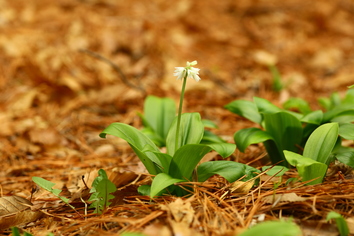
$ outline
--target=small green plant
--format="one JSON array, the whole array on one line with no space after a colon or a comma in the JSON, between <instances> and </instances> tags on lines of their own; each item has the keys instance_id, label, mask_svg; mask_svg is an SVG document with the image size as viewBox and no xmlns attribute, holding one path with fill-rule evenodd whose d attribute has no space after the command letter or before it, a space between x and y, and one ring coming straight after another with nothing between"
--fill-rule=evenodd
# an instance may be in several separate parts
<instances>
[{"instance_id":1,"label":"small green plant","mask_svg":"<svg viewBox=\"0 0 354 236\"><path fill-rule=\"evenodd\" d=\"M302 125L296 113L287 111L277 107L265 99L255 97L254 102L243 100L237 100L230 103L225 106L230 111L248 119L262 126L263 129L253 127L240 130L235 133L234 138L236 144L240 151L244 152L247 147L252 144L263 142L270 158L273 164L277 164L285 166L289 166L289 165L283 153L283 150L288 150L297 152L299 144L301 143L303 128L302 130Z\"/></svg>"},{"instance_id":2,"label":"small green plant","mask_svg":"<svg viewBox=\"0 0 354 236\"><path fill-rule=\"evenodd\" d=\"M62 190L58 189L54 189L55 183L53 183L47 180L40 177L32 177L32 181L34 182L40 187L50 192L54 195L59 198L66 204L74 210L76 211L75 207L73 206L69 203L69 199L65 197L61 196L60 195L60 194Z\"/></svg>"},{"instance_id":3,"label":"small green plant","mask_svg":"<svg viewBox=\"0 0 354 236\"><path fill-rule=\"evenodd\" d=\"M343 217L343 216L336 212L332 211L328 213L326 219L328 221L334 219L337 225L340 236L348 236L350 232L346 221Z\"/></svg>"},{"instance_id":4,"label":"small green plant","mask_svg":"<svg viewBox=\"0 0 354 236\"><path fill-rule=\"evenodd\" d=\"M149 96L145 99L144 106L144 114L139 114L142 120L144 127L141 131L154 142L158 147L162 147L166 146L166 141L168 133L172 123L175 118L176 114L176 108L175 104L173 100L169 98L161 98L154 96ZM208 130L204 130L204 134L201 143L207 143L226 142L218 136L214 134ZM216 124L209 120L202 120L205 128L218 128Z\"/></svg>"},{"instance_id":5,"label":"small green plant","mask_svg":"<svg viewBox=\"0 0 354 236\"><path fill-rule=\"evenodd\" d=\"M158 109L159 116L152 118L152 122L148 121L151 116L150 111L145 110L145 121L149 127L154 129L154 132L160 136L160 141L165 138L167 153L162 153L153 141L146 135L138 129L122 123L113 123L103 130L99 137L105 138L107 134L119 137L127 141L147 169L150 174L155 175L151 186L139 186L139 193L153 197L167 192L179 196L186 195L188 192L174 184L181 182L196 181L204 181L213 175L218 174L224 177L229 181L232 182L246 175L245 181L257 175L259 170L243 164L230 161L222 161L206 162L197 166L202 157L213 149L223 157L228 157L233 153L236 147L234 144L223 142L217 142L201 143L204 135L204 126L199 113L186 113L182 114L183 101L187 78L191 78L199 82L199 69L192 67L198 63L195 61L190 63L188 61L186 67L176 67L174 75L183 80L182 89L177 117L174 118L170 125L164 119L171 116L166 116L162 108ZM159 104L166 103L170 103L167 99L162 102L152 98ZM163 108L167 105L159 105ZM152 102L148 107L153 106ZM168 125L169 127L166 135Z\"/></svg>"},{"instance_id":6,"label":"small green plant","mask_svg":"<svg viewBox=\"0 0 354 236\"><path fill-rule=\"evenodd\" d=\"M98 175L95 179L92 184L92 189L91 187L90 193L92 193L88 201L92 203L89 208L95 208L94 213L102 214L105 209L111 204L110 200L115 198L111 193L114 193L117 189L115 185L108 179L106 172L102 169L98 170Z\"/></svg>"},{"instance_id":7,"label":"small green plant","mask_svg":"<svg viewBox=\"0 0 354 236\"><path fill-rule=\"evenodd\" d=\"M272 75L273 81L273 82L272 86L274 91L279 92L284 88L283 82L282 81L281 76L278 69L276 65L271 65L270 64L269 69Z\"/></svg>"},{"instance_id":8,"label":"small green plant","mask_svg":"<svg viewBox=\"0 0 354 236\"><path fill-rule=\"evenodd\" d=\"M337 122L339 125L339 134L341 137L337 142L332 154L340 161L351 166L353 165L354 149L341 146L341 138L352 140L354 135L354 124L350 123L354 121L354 89L350 89L347 93L344 99L340 99L339 94L334 94L328 99L321 99L320 102L325 108L325 112L318 110L313 111L305 100L297 98L289 99L284 105L285 109L279 108L268 101L261 98L255 97L253 102L244 100L237 100L230 103L225 106L228 110L254 122L260 125L263 129L257 128L249 128L240 130L234 134L235 142L239 150L244 152L247 147L252 144L263 142L272 163L285 166L289 166L288 160L284 155L284 150L299 153L305 145L311 134L319 127L324 124ZM300 112L294 112L287 109L295 109Z\"/></svg>"}]
</instances>

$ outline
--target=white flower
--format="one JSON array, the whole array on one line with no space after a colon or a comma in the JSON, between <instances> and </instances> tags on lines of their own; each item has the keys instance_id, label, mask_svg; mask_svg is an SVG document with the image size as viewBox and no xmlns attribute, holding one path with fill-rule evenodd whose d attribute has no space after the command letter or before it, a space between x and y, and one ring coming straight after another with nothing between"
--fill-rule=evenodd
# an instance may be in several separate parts
<instances>
[{"instance_id":1,"label":"white flower","mask_svg":"<svg viewBox=\"0 0 354 236\"><path fill-rule=\"evenodd\" d=\"M194 62L187 62L187 66L185 67L175 67L174 76L177 76L177 80L182 79L187 76L187 78L191 78L198 82L198 81L202 79L199 76L199 71L200 69L192 67L193 66L197 64L197 61L192 61Z\"/></svg>"}]
</instances>

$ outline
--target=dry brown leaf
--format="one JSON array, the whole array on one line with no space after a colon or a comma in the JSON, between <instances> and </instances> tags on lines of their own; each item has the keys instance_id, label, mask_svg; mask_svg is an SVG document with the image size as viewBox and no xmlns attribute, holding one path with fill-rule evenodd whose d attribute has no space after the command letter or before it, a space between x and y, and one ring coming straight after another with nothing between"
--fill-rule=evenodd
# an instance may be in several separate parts
<instances>
[{"instance_id":1,"label":"dry brown leaf","mask_svg":"<svg viewBox=\"0 0 354 236\"><path fill-rule=\"evenodd\" d=\"M245 194L249 193L250 189L253 187L255 180L253 180L245 182L241 181L235 181L230 187L231 192L234 193Z\"/></svg>"},{"instance_id":2,"label":"dry brown leaf","mask_svg":"<svg viewBox=\"0 0 354 236\"><path fill-rule=\"evenodd\" d=\"M31 209L32 203L26 199L16 196L5 196L0 198L0 230L9 228L9 227L27 223L37 220L43 213L39 211L32 211Z\"/></svg>"},{"instance_id":3,"label":"dry brown leaf","mask_svg":"<svg viewBox=\"0 0 354 236\"><path fill-rule=\"evenodd\" d=\"M306 198L298 196L296 193L286 193L284 194L278 194L267 196L262 199L265 203L274 204L272 203L285 202L299 202L307 200Z\"/></svg>"},{"instance_id":4,"label":"dry brown leaf","mask_svg":"<svg viewBox=\"0 0 354 236\"><path fill-rule=\"evenodd\" d=\"M194 216L194 210L191 205L191 203L187 201L183 201L181 198L177 198L176 201L172 202L167 205L160 205L161 209L166 211L170 213L173 217L176 222L183 222L188 226L192 223Z\"/></svg>"},{"instance_id":5,"label":"dry brown leaf","mask_svg":"<svg viewBox=\"0 0 354 236\"><path fill-rule=\"evenodd\" d=\"M354 234L354 217L349 217L351 218L347 218L346 220L349 230L350 234Z\"/></svg>"}]
</instances>

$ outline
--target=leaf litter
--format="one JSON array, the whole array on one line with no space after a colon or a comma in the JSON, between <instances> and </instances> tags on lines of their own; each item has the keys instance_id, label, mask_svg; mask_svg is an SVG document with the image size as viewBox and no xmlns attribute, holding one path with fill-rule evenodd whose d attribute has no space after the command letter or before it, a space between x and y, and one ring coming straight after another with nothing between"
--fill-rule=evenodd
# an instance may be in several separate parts
<instances>
[{"instance_id":1,"label":"leaf litter","mask_svg":"<svg viewBox=\"0 0 354 236\"><path fill-rule=\"evenodd\" d=\"M151 180L128 145L116 138L101 139L97 136L108 124L118 121L141 128L141 122L136 112L141 112L146 94L171 97L177 101L179 93L172 75L174 67L187 60L197 60L201 66L203 83L193 84L186 93L186 111L200 112L202 117L216 122L220 129L215 131L229 141L235 131L253 124L221 108L234 99L250 99L254 96L265 98L279 105L289 96L305 98L313 107L317 98L337 91L344 92L352 79L354 50L352 15L353 3L349 0L305 2L276 0L253 3L247 0L198 2L182 1L172 4L157 0L153 1L134 0L130 2L105 0L75 1L18 0L14 1L0 1L0 91L0 120L2 124L0 131L0 144L2 167L0 173L1 193L2 197L31 199L35 213L42 216L37 221L35 216L29 220L30 208L11 212L17 219L0 229L5 233L9 232L8 226L16 225L35 235L45 235L49 232L59 235L110 235L130 231L144 232L148 235L171 235L179 232L185 235L235 235L247 229L252 223L291 217L303 229L303 235L333 235L337 232L334 223L325 222L327 213L333 211L340 213L347 221L351 233L353 233L353 171L342 174L335 170L321 185L305 186L299 182L285 184L288 179L298 177L295 171L288 171L276 190L272 181L261 180L260 185L251 189L247 187L241 193L229 191L230 184L217 175L202 184L194 183L195 193L190 198L160 197L152 200L137 194L137 187ZM112 204L102 216L93 215L93 209L88 209L88 214L80 218L76 213L50 193L36 192L32 195L35 186L30 178L37 176L55 182L77 210L83 213L86 205L79 198L88 199L89 195L83 181L90 187L100 168L107 170L108 177L117 187ZM263 147L255 145L248 149L245 154L237 152L230 158L257 167L267 165ZM272 91L272 79L267 67L270 61L276 64L287 86L279 93Z\"/></svg>"}]
</instances>

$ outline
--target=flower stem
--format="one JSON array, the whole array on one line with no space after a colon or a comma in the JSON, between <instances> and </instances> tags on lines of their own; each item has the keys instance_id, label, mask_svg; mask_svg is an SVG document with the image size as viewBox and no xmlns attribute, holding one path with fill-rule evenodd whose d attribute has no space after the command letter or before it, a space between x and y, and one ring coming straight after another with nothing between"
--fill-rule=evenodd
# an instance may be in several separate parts
<instances>
[{"instance_id":1,"label":"flower stem","mask_svg":"<svg viewBox=\"0 0 354 236\"><path fill-rule=\"evenodd\" d=\"M187 72L183 80L182 88L180 98L179 108L178 112L177 123L176 133L175 144L175 152L177 151L179 142L179 134L180 126L182 111L184 96L186 84L187 78L188 73Z\"/></svg>"}]
</instances>

